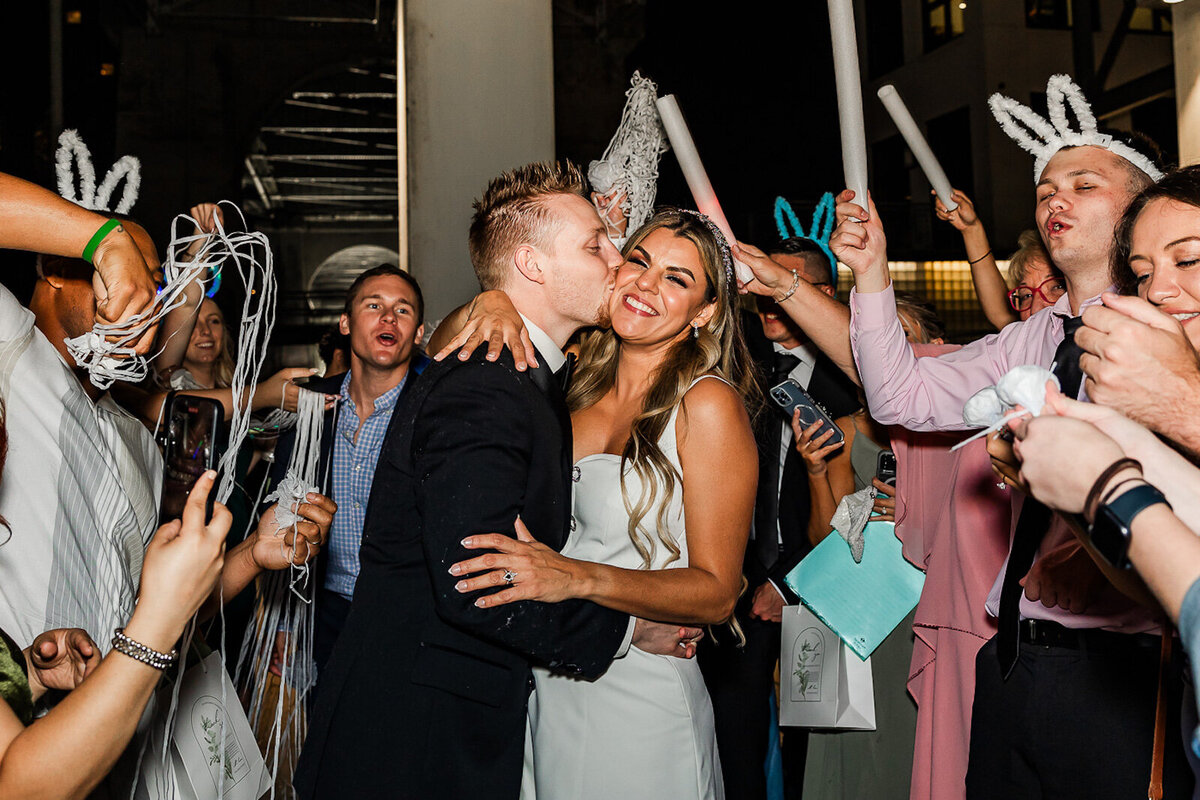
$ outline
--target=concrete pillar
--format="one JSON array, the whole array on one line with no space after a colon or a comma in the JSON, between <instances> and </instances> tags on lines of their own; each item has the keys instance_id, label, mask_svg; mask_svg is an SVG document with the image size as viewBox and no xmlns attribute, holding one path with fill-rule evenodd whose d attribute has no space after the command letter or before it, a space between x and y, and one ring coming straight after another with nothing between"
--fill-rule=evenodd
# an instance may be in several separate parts
<instances>
[{"instance_id":1,"label":"concrete pillar","mask_svg":"<svg viewBox=\"0 0 1200 800\"><path fill-rule=\"evenodd\" d=\"M1200 163L1200 0L1189 0L1172 6L1172 19L1179 144L1179 164L1183 166Z\"/></svg>"},{"instance_id":2,"label":"concrete pillar","mask_svg":"<svg viewBox=\"0 0 1200 800\"><path fill-rule=\"evenodd\" d=\"M479 290L468 256L467 239L472 200L479 197L488 180L507 168L554 157L553 56L551 0L404 0L407 90L408 170L408 265L423 287L429 321L435 321Z\"/></svg>"}]
</instances>

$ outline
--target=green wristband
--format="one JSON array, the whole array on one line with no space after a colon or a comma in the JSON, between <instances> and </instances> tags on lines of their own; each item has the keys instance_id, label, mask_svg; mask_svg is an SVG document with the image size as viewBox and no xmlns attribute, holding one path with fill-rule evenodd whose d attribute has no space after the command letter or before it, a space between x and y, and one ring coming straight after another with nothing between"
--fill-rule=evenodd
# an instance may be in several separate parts
<instances>
[{"instance_id":1,"label":"green wristband","mask_svg":"<svg viewBox=\"0 0 1200 800\"><path fill-rule=\"evenodd\" d=\"M115 219L109 219L93 235L84 249L81 257L90 264L92 261L94 254L99 245L107 236L113 230L121 226L121 220Z\"/></svg>"}]
</instances>

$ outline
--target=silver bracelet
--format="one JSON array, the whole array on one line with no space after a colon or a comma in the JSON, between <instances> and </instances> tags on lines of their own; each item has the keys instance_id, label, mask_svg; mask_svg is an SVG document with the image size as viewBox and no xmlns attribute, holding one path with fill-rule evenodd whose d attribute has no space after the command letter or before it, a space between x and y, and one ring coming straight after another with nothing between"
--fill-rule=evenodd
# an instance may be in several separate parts
<instances>
[{"instance_id":1,"label":"silver bracelet","mask_svg":"<svg viewBox=\"0 0 1200 800\"><path fill-rule=\"evenodd\" d=\"M178 660L179 654L177 649L173 649L168 653L157 651L125 635L122 628L116 628L111 642L113 649L129 657L146 664L156 669L164 671L174 665Z\"/></svg>"},{"instance_id":2,"label":"silver bracelet","mask_svg":"<svg viewBox=\"0 0 1200 800\"><path fill-rule=\"evenodd\" d=\"M792 284L788 291L781 297L775 299L776 304L781 304L791 297L796 291L800 282L800 277L797 270L793 269L791 271L793 278Z\"/></svg>"}]
</instances>

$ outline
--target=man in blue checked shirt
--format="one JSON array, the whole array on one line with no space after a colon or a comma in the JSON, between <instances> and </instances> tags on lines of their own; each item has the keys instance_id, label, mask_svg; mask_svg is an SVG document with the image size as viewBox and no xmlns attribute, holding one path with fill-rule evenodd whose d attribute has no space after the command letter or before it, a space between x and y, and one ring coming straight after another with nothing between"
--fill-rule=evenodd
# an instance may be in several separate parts
<instances>
[{"instance_id":1,"label":"man in blue checked shirt","mask_svg":"<svg viewBox=\"0 0 1200 800\"><path fill-rule=\"evenodd\" d=\"M394 266L382 265L362 272L349 288L338 328L350 341L350 367L347 372L311 381L305 388L338 396L338 402L325 416L319 472L323 477L321 490L338 504L327 546L317 559L314 656L319 676L348 615L358 574L362 528L380 449L399 398L410 386L428 361L416 346L423 334L423 295L414 277ZM282 436L276 448L272 482L282 480L294 445L294 431Z\"/></svg>"}]
</instances>

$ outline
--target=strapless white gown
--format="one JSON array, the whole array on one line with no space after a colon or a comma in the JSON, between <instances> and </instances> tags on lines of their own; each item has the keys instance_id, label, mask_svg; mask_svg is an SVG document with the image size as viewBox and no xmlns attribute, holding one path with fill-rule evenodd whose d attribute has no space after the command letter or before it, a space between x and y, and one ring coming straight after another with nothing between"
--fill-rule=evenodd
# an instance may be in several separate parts
<instances>
[{"instance_id":1,"label":"strapless white gown","mask_svg":"<svg viewBox=\"0 0 1200 800\"><path fill-rule=\"evenodd\" d=\"M528 783L533 775L538 800L661 800L665 798L719 800L724 797L711 702L696 661L648 654L632 647L626 656L615 660L603 676L592 682L534 669L536 692L529 705L532 748L528 747L523 798L535 796ZM582 458L574 467L574 528L562 552L573 557L637 570L644 566L629 536L620 483L620 456L599 454ZM683 567L689 563L681 486L677 480L667 516L669 534L681 550L681 558L668 565L669 552L659 542L652 569ZM676 443L675 418L673 414L658 445L676 469L680 469ZM632 497L638 496L639 480L631 469L625 482ZM653 525L654 509L647 520Z\"/></svg>"}]
</instances>

